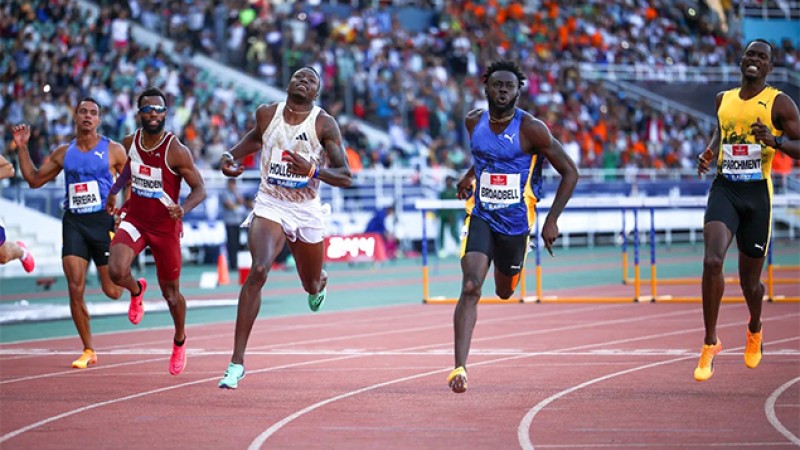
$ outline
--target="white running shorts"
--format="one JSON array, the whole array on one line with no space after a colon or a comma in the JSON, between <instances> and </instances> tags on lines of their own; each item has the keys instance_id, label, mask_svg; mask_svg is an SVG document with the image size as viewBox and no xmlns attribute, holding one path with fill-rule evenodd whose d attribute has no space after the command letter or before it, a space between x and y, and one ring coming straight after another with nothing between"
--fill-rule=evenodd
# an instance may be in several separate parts
<instances>
[{"instance_id":1,"label":"white running shorts","mask_svg":"<svg viewBox=\"0 0 800 450\"><path fill-rule=\"evenodd\" d=\"M259 191L256 196L253 210L240 226L248 229L255 215L256 216L281 224L288 241L294 242L298 239L302 242L313 244L322 242L325 236L326 217L330 215L330 205L321 203L318 198L313 200L300 203L289 202L275 198L268 194Z\"/></svg>"}]
</instances>

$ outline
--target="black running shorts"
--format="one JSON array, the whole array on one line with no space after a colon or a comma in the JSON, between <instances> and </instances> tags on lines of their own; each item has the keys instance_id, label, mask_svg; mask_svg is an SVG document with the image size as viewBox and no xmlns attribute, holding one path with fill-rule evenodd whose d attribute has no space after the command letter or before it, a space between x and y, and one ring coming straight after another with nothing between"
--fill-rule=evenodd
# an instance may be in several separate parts
<instances>
[{"instance_id":1,"label":"black running shorts","mask_svg":"<svg viewBox=\"0 0 800 450\"><path fill-rule=\"evenodd\" d=\"M480 218L471 215L466 218L467 233L464 239L464 254L471 252L477 252L485 254L494 264L497 270L507 276L513 276L519 273L524 265L525 257L527 253L529 234L509 235L499 233L491 229L487 222Z\"/></svg>"},{"instance_id":2,"label":"black running shorts","mask_svg":"<svg viewBox=\"0 0 800 450\"><path fill-rule=\"evenodd\" d=\"M718 175L713 182L709 195L704 223L715 221L723 222L736 237L739 250L746 255L755 258L761 258L765 256L768 248L771 230L772 210L771 199L766 180L750 182L732 182Z\"/></svg>"},{"instance_id":3,"label":"black running shorts","mask_svg":"<svg viewBox=\"0 0 800 450\"><path fill-rule=\"evenodd\" d=\"M111 238L114 226L114 217L103 211L86 214L74 214L68 211L63 215L62 239L63 237L62 258L69 255L78 256L88 261L92 259L97 267L107 265L108 261Z\"/></svg>"}]
</instances>

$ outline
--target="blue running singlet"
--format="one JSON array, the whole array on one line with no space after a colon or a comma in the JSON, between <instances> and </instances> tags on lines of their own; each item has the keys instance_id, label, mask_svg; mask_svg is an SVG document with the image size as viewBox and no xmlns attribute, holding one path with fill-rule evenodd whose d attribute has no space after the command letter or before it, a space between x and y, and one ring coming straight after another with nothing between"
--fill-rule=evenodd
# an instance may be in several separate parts
<instances>
[{"instance_id":1,"label":"blue running singlet","mask_svg":"<svg viewBox=\"0 0 800 450\"><path fill-rule=\"evenodd\" d=\"M85 214L104 210L106 198L114 181L109 169L109 141L106 137L102 137L95 147L85 153L78 148L74 139L70 143L65 153L63 170L65 175L65 181L66 193L64 203L64 209L76 214Z\"/></svg>"},{"instance_id":2,"label":"blue running singlet","mask_svg":"<svg viewBox=\"0 0 800 450\"><path fill-rule=\"evenodd\" d=\"M472 133L471 144L476 180L476 185L473 194L467 201L466 209L468 213L480 218L487 222L493 231L509 235L527 234L534 224L535 216L534 207L540 196L541 176L541 162L538 156L524 153L520 145L520 126L524 117L523 111L517 108L514 117L501 133L497 134L490 129L488 110L483 112Z\"/></svg>"}]
</instances>

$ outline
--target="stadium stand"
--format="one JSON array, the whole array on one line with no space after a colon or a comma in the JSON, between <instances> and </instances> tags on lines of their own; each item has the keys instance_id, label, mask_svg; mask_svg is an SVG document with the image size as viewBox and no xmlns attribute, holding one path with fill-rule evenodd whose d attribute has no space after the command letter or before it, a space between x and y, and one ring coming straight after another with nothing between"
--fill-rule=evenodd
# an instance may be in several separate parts
<instances>
[{"instance_id":1,"label":"stadium stand","mask_svg":"<svg viewBox=\"0 0 800 450\"><path fill-rule=\"evenodd\" d=\"M503 56L521 61L529 79L519 105L545 120L583 171L578 196L680 195L704 195L709 183L693 176L694 157L704 147L714 123L709 98L736 80L736 61L744 45L742 23L747 17L794 17L798 2L736 1L719 13L702 1L557 2L553 1L403 1L315 2L223 1L164 2L159 0L30 2L11 0L2 3L0 19L0 153L16 161L10 126L25 121L33 126L31 151L38 165L58 143L70 139L72 108L82 96L94 96L104 108L103 134L118 139L135 129L135 93L154 83L166 91L171 109L167 124L192 150L209 183L211 199L222 185L222 176L214 170L222 151L237 141L250 124L253 106L279 96L290 72L303 65L313 65L323 76L323 92L319 103L339 119L353 167L360 166L353 189L322 192L338 214L367 214L388 202L398 204L400 213L412 210L416 197L435 198L447 174L456 174L470 165L462 122L465 112L484 103L479 76L486 62ZM778 81L787 92L799 92L800 41L785 39L774 42ZM13 180L0 186L2 196L59 218L60 187L31 194ZM194 224L210 223L212 231L218 208L207 204L188 219ZM255 174L245 174L243 191L255 191ZM553 181L545 182L545 195L553 190Z\"/></svg>"}]
</instances>

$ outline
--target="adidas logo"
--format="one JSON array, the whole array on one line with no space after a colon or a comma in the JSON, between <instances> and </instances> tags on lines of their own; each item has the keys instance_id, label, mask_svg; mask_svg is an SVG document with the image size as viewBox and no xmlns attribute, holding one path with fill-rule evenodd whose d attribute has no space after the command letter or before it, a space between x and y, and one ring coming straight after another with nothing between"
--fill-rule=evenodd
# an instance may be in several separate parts
<instances>
[{"instance_id":1,"label":"adidas logo","mask_svg":"<svg viewBox=\"0 0 800 450\"><path fill-rule=\"evenodd\" d=\"M309 140L305 132L304 132L297 136L296 136L295 140L308 141L310 141Z\"/></svg>"}]
</instances>

